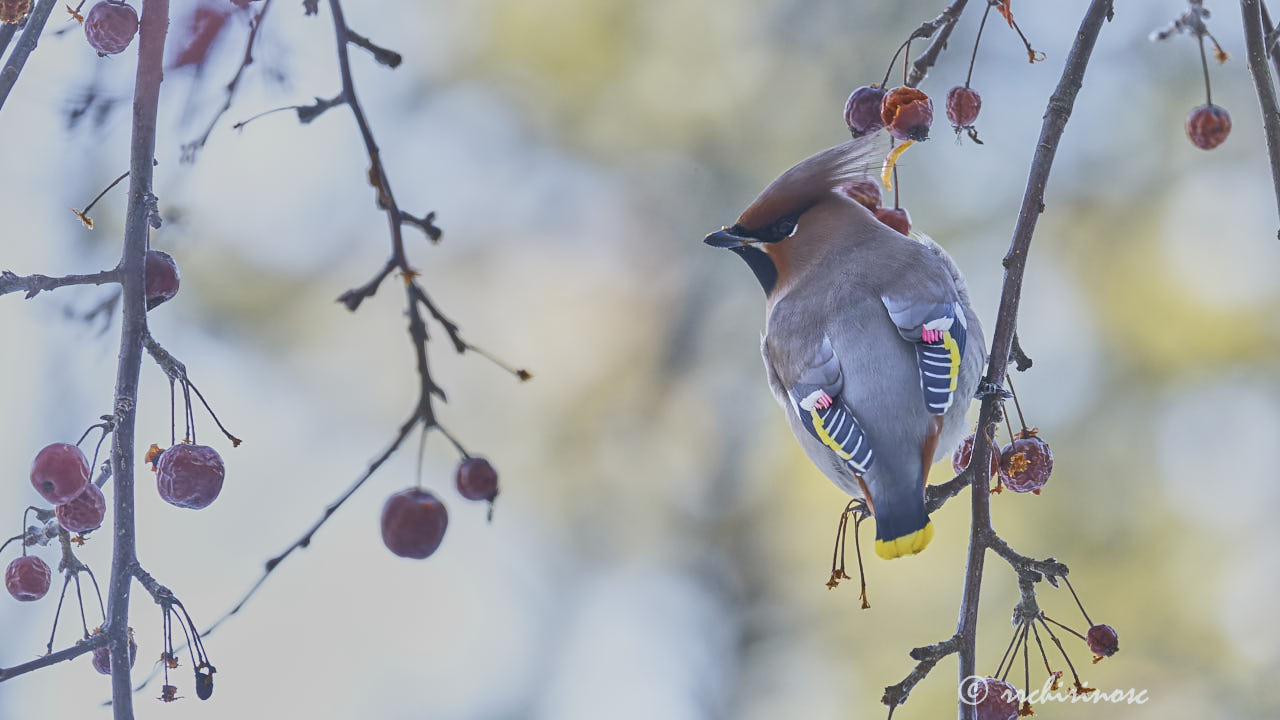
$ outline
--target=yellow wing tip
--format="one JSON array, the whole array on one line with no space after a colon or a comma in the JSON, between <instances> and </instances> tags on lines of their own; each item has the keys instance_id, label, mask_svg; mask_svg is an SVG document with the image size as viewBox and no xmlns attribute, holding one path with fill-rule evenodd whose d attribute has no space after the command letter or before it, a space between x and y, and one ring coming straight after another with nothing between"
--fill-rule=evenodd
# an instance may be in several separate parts
<instances>
[{"instance_id":1,"label":"yellow wing tip","mask_svg":"<svg viewBox=\"0 0 1280 720\"><path fill-rule=\"evenodd\" d=\"M875 551L878 556L885 559L892 559L904 556L917 554L926 548L934 536L934 530L930 520L922 529L900 537L888 540L875 540Z\"/></svg>"}]
</instances>

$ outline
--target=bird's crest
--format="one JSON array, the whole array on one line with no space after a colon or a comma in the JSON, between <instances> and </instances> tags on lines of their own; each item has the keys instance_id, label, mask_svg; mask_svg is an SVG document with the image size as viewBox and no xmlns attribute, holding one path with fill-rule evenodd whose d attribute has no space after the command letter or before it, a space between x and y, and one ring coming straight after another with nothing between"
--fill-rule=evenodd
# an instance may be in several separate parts
<instances>
[{"instance_id":1,"label":"bird's crest","mask_svg":"<svg viewBox=\"0 0 1280 720\"><path fill-rule=\"evenodd\" d=\"M790 214L801 213L816 204L829 192L855 179L867 176L880 166L886 147L885 133L876 133L853 139L810 156L785 172L764 189L739 217L736 224L751 231L763 228Z\"/></svg>"}]
</instances>

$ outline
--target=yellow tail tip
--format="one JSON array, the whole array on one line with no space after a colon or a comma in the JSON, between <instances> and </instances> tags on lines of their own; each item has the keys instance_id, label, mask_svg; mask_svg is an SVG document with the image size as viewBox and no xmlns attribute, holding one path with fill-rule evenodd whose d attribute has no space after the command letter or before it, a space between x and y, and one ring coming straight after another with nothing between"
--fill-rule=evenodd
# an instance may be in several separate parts
<instances>
[{"instance_id":1,"label":"yellow tail tip","mask_svg":"<svg viewBox=\"0 0 1280 720\"><path fill-rule=\"evenodd\" d=\"M917 554L927 547L933 537L934 531L930 520L922 529L900 537L888 540L875 540L875 551L878 556L885 559L892 559L904 556Z\"/></svg>"}]
</instances>

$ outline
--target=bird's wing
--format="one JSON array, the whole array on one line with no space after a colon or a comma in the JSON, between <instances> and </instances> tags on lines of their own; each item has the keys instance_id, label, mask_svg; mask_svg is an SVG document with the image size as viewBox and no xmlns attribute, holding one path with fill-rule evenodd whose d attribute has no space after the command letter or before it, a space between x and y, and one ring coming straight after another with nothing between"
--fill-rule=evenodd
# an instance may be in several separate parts
<instances>
[{"instance_id":1,"label":"bird's wing","mask_svg":"<svg viewBox=\"0 0 1280 720\"><path fill-rule=\"evenodd\" d=\"M914 344L924 404L929 413L940 416L952 406L967 342L967 322L964 308L958 299L930 295L920 296L919 287L911 294L885 294L880 298L903 339Z\"/></svg>"},{"instance_id":2,"label":"bird's wing","mask_svg":"<svg viewBox=\"0 0 1280 720\"><path fill-rule=\"evenodd\" d=\"M778 379L785 391L790 405L805 429L817 440L836 454L853 473L860 476L865 474L871 466L874 458L870 442L847 403L842 399L843 379L840 364L828 338L823 334L820 343L808 349L807 353L789 375L795 379L788 387L782 379Z\"/></svg>"}]
</instances>

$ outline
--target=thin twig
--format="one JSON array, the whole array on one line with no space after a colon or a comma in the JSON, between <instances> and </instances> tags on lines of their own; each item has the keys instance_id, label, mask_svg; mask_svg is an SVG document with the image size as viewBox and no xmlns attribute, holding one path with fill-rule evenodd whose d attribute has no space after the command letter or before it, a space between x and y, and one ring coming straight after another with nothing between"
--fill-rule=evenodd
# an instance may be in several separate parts
<instances>
[{"instance_id":1,"label":"thin twig","mask_svg":"<svg viewBox=\"0 0 1280 720\"><path fill-rule=\"evenodd\" d=\"M0 296L22 290L25 294L24 299L33 298L41 292L58 288L75 285L98 285L120 283L120 275L118 267L89 274L76 274L57 277L52 277L39 274L20 276L8 271L0 271Z\"/></svg>"},{"instance_id":2,"label":"thin twig","mask_svg":"<svg viewBox=\"0 0 1280 720\"><path fill-rule=\"evenodd\" d=\"M33 11L28 15L23 32L0 72L0 108L2 108L25 65L30 55L35 49L53 8L57 5L57 0L40 0Z\"/></svg>"},{"instance_id":3,"label":"thin twig","mask_svg":"<svg viewBox=\"0 0 1280 720\"><path fill-rule=\"evenodd\" d=\"M924 80L928 71L936 62L941 53L945 48L952 31L967 4L967 0L952 0L954 1L933 20L923 24L912 34L912 38L929 38L937 30L937 34L917 59L913 62L905 84L910 87L916 87Z\"/></svg>"},{"instance_id":4,"label":"thin twig","mask_svg":"<svg viewBox=\"0 0 1280 720\"><path fill-rule=\"evenodd\" d=\"M254 62L253 52L262 24L264 17L270 8L273 0L264 0L262 7L250 20L250 29L242 59L237 71L225 87L225 96L222 104L211 119L201 136L182 147L182 162L193 162L197 153L204 147L213 131L224 114L230 110L244 74L249 66Z\"/></svg>"},{"instance_id":5,"label":"thin twig","mask_svg":"<svg viewBox=\"0 0 1280 720\"><path fill-rule=\"evenodd\" d=\"M1260 104L1278 212L1280 212L1280 103L1277 99L1276 88L1269 69L1259 0L1240 0L1248 63ZM1276 235L1280 239L1280 230Z\"/></svg>"},{"instance_id":6,"label":"thin twig","mask_svg":"<svg viewBox=\"0 0 1280 720\"><path fill-rule=\"evenodd\" d=\"M0 668L0 682L6 681L21 675L72 659L106 645L109 638L104 634L100 633L90 637L88 640L79 642L72 646L50 654L45 655L35 660L8 668Z\"/></svg>"}]
</instances>

